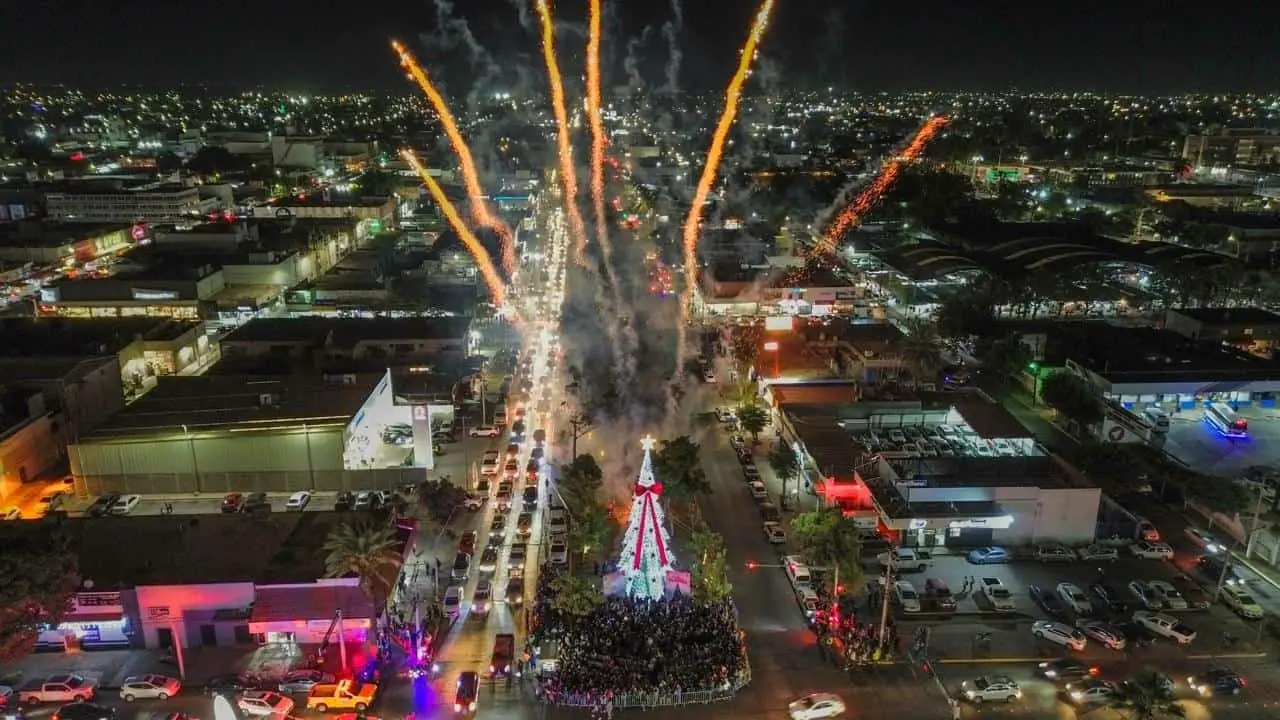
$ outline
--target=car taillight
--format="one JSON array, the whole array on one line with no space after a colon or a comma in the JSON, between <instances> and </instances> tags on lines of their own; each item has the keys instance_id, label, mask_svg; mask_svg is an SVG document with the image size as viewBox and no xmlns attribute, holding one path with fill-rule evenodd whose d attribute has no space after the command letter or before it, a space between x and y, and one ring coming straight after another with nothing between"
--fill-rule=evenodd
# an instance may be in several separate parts
<instances>
[{"instance_id":1,"label":"car taillight","mask_svg":"<svg viewBox=\"0 0 1280 720\"><path fill-rule=\"evenodd\" d=\"M1098 675L1101 669L1095 666L1089 668L1089 675L1094 676Z\"/></svg>"},{"instance_id":2,"label":"car taillight","mask_svg":"<svg viewBox=\"0 0 1280 720\"><path fill-rule=\"evenodd\" d=\"M453 707L455 712L460 712L462 708L461 704L455 703Z\"/></svg>"}]
</instances>

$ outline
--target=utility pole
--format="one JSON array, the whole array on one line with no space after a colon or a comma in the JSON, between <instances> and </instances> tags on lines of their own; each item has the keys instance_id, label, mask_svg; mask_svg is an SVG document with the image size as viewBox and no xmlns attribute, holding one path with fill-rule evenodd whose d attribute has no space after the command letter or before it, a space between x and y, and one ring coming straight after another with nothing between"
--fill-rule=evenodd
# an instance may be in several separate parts
<instances>
[{"instance_id":1,"label":"utility pole","mask_svg":"<svg viewBox=\"0 0 1280 720\"><path fill-rule=\"evenodd\" d=\"M571 438L571 456L570 461L577 458L577 441L588 433L593 429L589 418L581 414L577 414L569 419L568 423L570 428Z\"/></svg>"}]
</instances>

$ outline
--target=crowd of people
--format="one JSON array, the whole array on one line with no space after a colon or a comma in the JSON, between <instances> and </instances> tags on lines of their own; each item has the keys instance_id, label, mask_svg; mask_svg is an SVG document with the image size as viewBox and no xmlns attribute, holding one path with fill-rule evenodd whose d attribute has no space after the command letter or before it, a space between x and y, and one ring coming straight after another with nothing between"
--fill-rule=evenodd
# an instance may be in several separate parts
<instances>
[{"instance_id":1,"label":"crowd of people","mask_svg":"<svg viewBox=\"0 0 1280 720\"><path fill-rule=\"evenodd\" d=\"M885 628L883 644L881 638L881 629L879 623L859 623L855 617L849 622L844 622L834 626L824 624L817 627L820 646L830 659L845 668L850 669L893 659L898 649L898 637L896 624L891 620Z\"/></svg>"},{"instance_id":2,"label":"crowd of people","mask_svg":"<svg viewBox=\"0 0 1280 720\"><path fill-rule=\"evenodd\" d=\"M706 605L683 596L656 602L625 597L609 597L590 614L582 618L557 612L542 592L535 606L533 645L554 644L558 650L555 673L542 681L539 690L553 704L571 697L578 706L623 693L665 692L674 694L729 687L743 671L746 660L742 634L738 626L736 609L730 600Z\"/></svg>"}]
</instances>

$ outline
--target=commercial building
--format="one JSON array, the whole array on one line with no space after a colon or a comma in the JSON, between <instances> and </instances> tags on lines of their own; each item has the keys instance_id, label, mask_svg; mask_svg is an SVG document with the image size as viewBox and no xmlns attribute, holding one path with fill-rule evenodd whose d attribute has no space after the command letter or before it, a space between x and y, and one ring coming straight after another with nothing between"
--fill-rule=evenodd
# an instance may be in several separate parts
<instances>
[{"instance_id":1,"label":"commercial building","mask_svg":"<svg viewBox=\"0 0 1280 720\"><path fill-rule=\"evenodd\" d=\"M40 316L74 318L113 318L146 317L193 321L204 318L213 313L213 299L225 289L225 278L220 267L206 264L193 265L180 261L173 264L136 267L122 266L114 277L63 279L41 289L38 309Z\"/></svg>"},{"instance_id":2,"label":"commercial building","mask_svg":"<svg viewBox=\"0 0 1280 720\"><path fill-rule=\"evenodd\" d=\"M249 645L335 645L339 640L359 646L374 643L375 607L355 577L327 578L322 546L332 530L350 518L344 513L310 512L252 516L246 514L208 515L180 523L158 515L110 519L68 518L63 526L77 554L83 589L74 596L72 610L58 627L45 629L37 643L45 649L123 647L150 648ZM397 530L398 542L410 540L409 532Z\"/></svg>"},{"instance_id":3,"label":"commercial building","mask_svg":"<svg viewBox=\"0 0 1280 720\"><path fill-rule=\"evenodd\" d=\"M122 252L133 246L138 239L145 236L145 229L133 224L106 223L102 224L84 223L64 223L44 221L28 221L0 225L0 261L19 263L32 263L37 266L56 267L73 267L93 261L101 257Z\"/></svg>"},{"instance_id":4,"label":"commercial building","mask_svg":"<svg viewBox=\"0 0 1280 720\"><path fill-rule=\"evenodd\" d=\"M1221 401L1240 405L1273 403L1273 394L1280 391L1280 370L1267 361L1214 339L1194 339L1172 331L1137 327L1122 327L1092 322L1006 323L1007 327L1041 358L1040 363L1043 368L1065 368L1085 379L1101 396L1129 408L1156 406L1166 409L1189 408L1206 401Z\"/></svg>"},{"instance_id":5,"label":"commercial building","mask_svg":"<svg viewBox=\"0 0 1280 720\"><path fill-rule=\"evenodd\" d=\"M263 219L354 219L357 223L357 234L360 239L371 237L382 230L393 225L396 209L395 198L327 199L324 195L303 194L297 196L272 200L269 204L252 207L252 217Z\"/></svg>"},{"instance_id":6,"label":"commercial building","mask_svg":"<svg viewBox=\"0 0 1280 720\"><path fill-rule=\"evenodd\" d=\"M1270 358L1280 337L1280 315L1260 308L1243 307L1239 308L1175 308L1167 310L1164 319L1164 327L1192 340L1223 343L1260 356Z\"/></svg>"},{"instance_id":7,"label":"commercial building","mask_svg":"<svg viewBox=\"0 0 1280 720\"><path fill-rule=\"evenodd\" d=\"M51 192L46 195L47 213L51 219L78 222L99 222L122 223L150 222L159 223L188 222L216 208L216 204L202 200L198 189L175 184L130 188L120 187L110 188L100 187L95 184L60 192Z\"/></svg>"},{"instance_id":8,"label":"commercial building","mask_svg":"<svg viewBox=\"0 0 1280 720\"><path fill-rule=\"evenodd\" d=\"M0 501L5 500L22 485L38 477L41 473L57 464L64 456L65 441L64 437L65 425L58 413L48 407L45 397L38 389L15 387L0 389Z\"/></svg>"},{"instance_id":9,"label":"commercial building","mask_svg":"<svg viewBox=\"0 0 1280 720\"><path fill-rule=\"evenodd\" d=\"M1187 135L1181 157L1195 167L1253 167L1272 166L1280 161L1280 134L1261 128L1222 128L1215 134L1201 134Z\"/></svg>"},{"instance_id":10,"label":"commercial building","mask_svg":"<svg viewBox=\"0 0 1280 720\"><path fill-rule=\"evenodd\" d=\"M913 397L904 391L899 397L865 394L859 402L845 405L783 404L778 411L783 441L792 443L805 468L799 487L813 490L831 504L841 506L867 529L876 528L908 547L970 547L988 545L1016 545L1045 541L1081 543L1094 539L1101 496L1099 488L1089 487L1072 467L1045 452L1017 420L998 404L979 393L921 393Z\"/></svg>"},{"instance_id":11,"label":"commercial building","mask_svg":"<svg viewBox=\"0 0 1280 720\"><path fill-rule=\"evenodd\" d=\"M476 341L470 330L471 318L459 317L416 318L341 318L306 317L302 318L261 318L250 321L221 339L221 352L228 362L275 360L307 363L336 360L387 366L415 366L443 363L451 365L472 354Z\"/></svg>"},{"instance_id":12,"label":"commercial building","mask_svg":"<svg viewBox=\"0 0 1280 720\"><path fill-rule=\"evenodd\" d=\"M425 479L425 471L435 466L431 438L431 417L436 407L397 404L389 372L381 375L283 376L268 378L217 375L161 378L156 388L68 447L76 491L82 496L110 493L194 493L327 491L393 488ZM414 433L407 439L385 437L382 429L391 424L411 424Z\"/></svg>"},{"instance_id":13,"label":"commercial building","mask_svg":"<svg viewBox=\"0 0 1280 720\"><path fill-rule=\"evenodd\" d=\"M13 356L60 357L82 358L109 355L116 357L120 373L120 381L127 394L140 392L154 383L155 377L194 372L207 366L214 358L217 348L209 339L203 323L168 320L163 318L131 317L64 320L59 318L37 319L15 317L0 319L0 345L8 348Z\"/></svg>"}]
</instances>

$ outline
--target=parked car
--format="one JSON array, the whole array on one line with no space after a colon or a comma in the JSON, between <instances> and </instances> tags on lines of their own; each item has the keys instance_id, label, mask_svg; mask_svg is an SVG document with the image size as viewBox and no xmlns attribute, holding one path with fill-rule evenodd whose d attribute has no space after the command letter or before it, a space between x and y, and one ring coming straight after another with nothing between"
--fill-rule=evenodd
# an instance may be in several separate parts
<instances>
[{"instance_id":1,"label":"parked car","mask_svg":"<svg viewBox=\"0 0 1280 720\"><path fill-rule=\"evenodd\" d=\"M1180 644L1190 644L1196 637L1196 631L1175 617L1165 614L1147 611L1139 611L1134 614L1134 622L1154 634L1171 639Z\"/></svg>"},{"instance_id":2,"label":"parked car","mask_svg":"<svg viewBox=\"0 0 1280 720\"><path fill-rule=\"evenodd\" d=\"M1084 561L1106 561L1108 562L1117 560L1119 556L1118 550L1114 547L1095 543L1079 548L1076 552L1079 558Z\"/></svg>"},{"instance_id":3,"label":"parked car","mask_svg":"<svg viewBox=\"0 0 1280 720\"><path fill-rule=\"evenodd\" d=\"M1088 637L1113 650L1123 650L1127 644L1127 638L1118 628L1099 620L1082 619L1077 621L1076 627Z\"/></svg>"},{"instance_id":4,"label":"parked car","mask_svg":"<svg viewBox=\"0 0 1280 720\"><path fill-rule=\"evenodd\" d=\"M290 495L285 506L286 511L302 512L309 505L311 498L311 493L307 491L299 491Z\"/></svg>"},{"instance_id":5,"label":"parked car","mask_svg":"<svg viewBox=\"0 0 1280 720\"><path fill-rule=\"evenodd\" d=\"M221 505L221 513L230 514L240 512L244 503L244 496L242 493L234 492L226 495L223 499Z\"/></svg>"},{"instance_id":6,"label":"parked car","mask_svg":"<svg viewBox=\"0 0 1280 720\"><path fill-rule=\"evenodd\" d=\"M1080 630L1060 622L1048 620L1036 620L1031 627L1031 634L1037 638L1061 645L1078 652L1083 651L1087 644L1087 638Z\"/></svg>"},{"instance_id":7,"label":"parked car","mask_svg":"<svg viewBox=\"0 0 1280 720\"><path fill-rule=\"evenodd\" d=\"M1163 602L1155 593L1150 590L1146 582L1139 580L1133 580L1127 586L1130 593L1137 601L1138 604L1148 610L1158 610L1163 609Z\"/></svg>"},{"instance_id":8,"label":"parked car","mask_svg":"<svg viewBox=\"0 0 1280 720\"><path fill-rule=\"evenodd\" d=\"M110 515L121 516L130 514L138 505L141 501L142 497L137 494L127 494L119 497L111 506L109 512Z\"/></svg>"},{"instance_id":9,"label":"parked car","mask_svg":"<svg viewBox=\"0 0 1280 720\"><path fill-rule=\"evenodd\" d=\"M1210 606L1210 597L1200 586L1190 578L1184 575L1179 575L1170 579L1170 582L1186 600L1189 608L1195 610L1207 610Z\"/></svg>"},{"instance_id":10,"label":"parked car","mask_svg":"<svg viewBox=\"0 0 1280 720\"><path fill-rule=\"evenodd\" d=\"M1220 596L1221 601L1237 614L1246 619L1261 619L1265 614L1263 609L1244 587L1223 587Z\"/></svg>"},{"instance_id":11,"label":"parked car","mask_svg":"<svg viewBox=\"0 0 1280 720\"><path fill-rule=\"evenodd\" d=\"M237 706L244 714L254 716L277 716L283 719L292 713L294 706L294 701L290 698L276 692L266 691L249 691L240 696L237 702Z\"/></svg>"},{"instance_id":12,"label":"parked car","mask_svg":"<svg viewBox=\"0 0 1280 720\"><path fill-rule=\"evenodd\" d=\"M1080 615L1090 615L1093 611L1093 607L1088 597L1080 587L1071 583L1060 583L1057 587L1058 595L1071 610L1073 612Z\"/></svg>"},{"instance_id":13,"label":"parked car","mask_svg":"<svg viewBox=\"0 0 1280 720\"><path fill-rule=\"evenodd\" d=\"M1163 607L1168 610L1187 610L1189 606L1187 602L1172 584L1163 580L1152 580L1147 583L1147 588L1149 592L1159 599Z\"/></svg>"},{"instance_id":14,"label":"parked car","mask_svg":"<svg viewBox=\"0 0 1280 720\"><path fill-rule=\"evenodd\" d=\"M1051 617L1066 617L1066 607L1055 593L1044 589L1037 585L1028 585L1028 593L1031 598L1045 613Z\"/></svg>"},{"instance_id":15,"label":"parked car","mask_svg":"<svg viewBox=\"0 0 1280 720\"><path fill-rule=\"evenodd\" d=\"M968 559L970 563L982 565L983 564L1003 564L1011 561L1011 555L1005 548L993 546L975 548L968 553Z\"/></svg>"},{"instance_id":16,"label":"parked car","mask_svg":"<svg viewBox=\"0 0 1280 720\"><path fill-rule=\"evenodd\" d=\"M313 669L292 670L283 676L277 688L279 692L287 694L308 694L315 685L325 683L332 683L336 680L332 674Z\"/></svg>"},{"instance_id":17,"label":"parked car","mask_svg":"<svg viewBox=\"0 0 1280 720\"><path fill-rule=\"evenodd\" d=\"M1016 610L1012 596L1007 587L1004 586L1000 579L992 577L985 577L980 580L980 590L987 598L995 610L1004 612Z\"/></svg>"},{"instance_id":18,"label":"parked car","mask_svg":"<svg viewBox=\"0 0 1280 720\"><path fill-rule=\"evenodd\" d=\"M127 702L132 702L138 699L155 699L164 700L175 696L181 691L182 685L181 681L177 678L153 674L125 678L118 695Z\"/></svg>"},{"instance_id":19,"label":"parked car","mask_svg":"<svg viewBox=\"0 0 1280 720\"><path fill-rule=\"evenodd\" d=\"M1042 544L1035 547L1033 553L1033 557L1037 560L1043 562L1070 562L1076 559L1076 554L1064 545L1056 544Z\"/></svg>"},{"instance_id":20,"label":"parked car","mask_svg":"<svg viewBox=\"0 0 1280 720\"><path fill-rule=\"evenodd\" d=\"M1089 589L1100 605L1113 613L1126 613L1130 606L1128 595L1113 585L1103 582L1090 584Z\"/></svg>"},{"instance_id":21,"label":"parked car","mask_svg":"<svg viewBox=\"0 0 1280 720\"><path fill-rule=\"evenodd\" d=\"M90 506L86 512L91 517L101 517L109 514L111 509L121 495L112 493L99 496Z\"/></svg>"},{"instance_id":22,"label":"parked car","mask_svg":"<svg viewBox=\"0 0 1280 720\"><path fill-rule=\"evenodd\" d=\"M893 592L894 599L903 611L909 613L919 612L921 609L920 597L914 587L909 581L899 580L894 583Z\"/></svg>"},{"instance_id":23,"label":"parked car","mask_svg":"<svg viewBox=\"0 0 1280 720\"><path fill-rule=\"evenodd\" d=\"M335 501L335 511L348 511L354 509L355 495L348 491L342 491L337 494Z\"/></svg>"},{"instance_id":24,"label":"parked car","mask_svg":"<svg viewBox=\"0 0 1280 720\"><path fill-rule=\"evenodd\" d=\"M786 535L778 522L765 522L763 525L764 534L769 543L775 545L781 545L786 543Z\"/></svg>"},{"instance_id":25,"label":"parked car","mask_svg":"<svg viewBox=\"0 0 1280 720\"><path fill-rule=\"evenodd\" d=\"M1172 560L1174 556L1173 549L1167 543L1159 542L1138 542L1130 545L1129 548L1134 557L1143 559Z\"/></svg>"},{"instance_id":26,"label":"parked car","mask_svg":"<svg viewBox=\"0 0 1280 720\"><path fill-rule=\"evenodd\" d=\"M474 438L485 437L496 437L501 434L501 429L493 425L482 425L474 428L470 431L470 437Z\"/></svg>"},{"instance_id":27,"label":"parked car","mask_svg":"<svg viewBox=\"0 0 1280 720\"><path fill-rule=\"evenodd\" d=\"M271 508L267 494L264 492L255 492L248 494L245 498L244 503L241 509L242 512L269 511Z\"/></svg>"}]
</instances>

